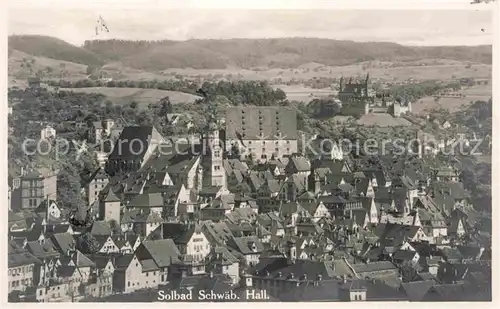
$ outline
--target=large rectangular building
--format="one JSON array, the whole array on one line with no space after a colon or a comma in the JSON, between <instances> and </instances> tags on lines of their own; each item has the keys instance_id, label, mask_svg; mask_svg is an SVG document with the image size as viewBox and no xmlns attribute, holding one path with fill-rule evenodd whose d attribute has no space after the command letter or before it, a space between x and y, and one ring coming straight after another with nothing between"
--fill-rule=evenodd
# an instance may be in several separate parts
<instances>
[{"instance_id":1,"label":"large rectangular building","mask_svg":"<svg viewBox=\"0 0 500 309\"><path fill-rule=\"evenodd\" d=\"M58 171L54 171L44 168L39 168L39 169L28 172L21 176L21 205L22 209L35 209L40 203L46 199L51 199L56 200L57 196L57 175Z\"/></svg>"},{"instance_id":2,"label":"large rectangular building","mask_svg":"<svg viewBox=\"0 0 500 309\"><path fill-rule=\"evenodd\" d=\"M238 147L241 155L241 159L246 159L250 154L253 159L257 161L265 161L273 157L278 158L298 152L298 146L297 115L294 109L286 107L231 107L226 110L226 150L229 151L234 147Z\"/></svg>"}]
</instances>

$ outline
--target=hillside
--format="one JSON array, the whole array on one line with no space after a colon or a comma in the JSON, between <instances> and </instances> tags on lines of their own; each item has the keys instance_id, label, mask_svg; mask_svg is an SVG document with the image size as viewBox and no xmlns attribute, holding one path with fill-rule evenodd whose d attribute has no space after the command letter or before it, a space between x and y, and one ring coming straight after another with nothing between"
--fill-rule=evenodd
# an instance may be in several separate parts
<instances>
[{"instance_id":1,"label":"hillside","mask_svg":"<svg viewBox=\"0 0 500 309\"><path fill-rule=\"evenodd\" d=\"M88 41L81 47L77 47L55 38L39 36L10 36L9 41L9 49L14 49L31 55L90 65L101 65L114 62L138 70L153 72L174 68L215 69L222 69L233 67L248 69L257 68L295 68L313 63L317 65L340 66L375 60L382 61L414 61L422 59L445 59L458 61L491 64L492 53L491 46L461 47L411 47L393 43L373 42L359 42L309 38L249 39L168 41L146 41L102 40Z\"/></svg>"},{"instance_id":2,"label":"hillside","mask_svg":"<svg viewBox=\"0 0 500 309\"><path fill-rule=\"evenodd\" d=\"M242 68L266 67L295 68L301 65L313 62L333 66L347 65L364 61L376 60L385 61L412 61L427 58L435 58L491 64L491 46L463 47L412 47L391 43L341 41L337 40L306 38L281 38L279 39L240 39L218 40L163 41L151 42L135 42L115 40L99 41L88 41L84 44L84 48L107 59L119 60L128 66L144 70L192 67L208 69L222 69L228 66L236 66ZM122 55L119 59L116 55Z\"/></svg>"},{"instance_id":3,"label":"hillside","mask_svg":"<svg viewBox=\"0 0 500 309\"><path fill-rule=\"evenodd\" d=\"M159 101L160 99L168 96L173 104L182 103L193 103L201 97L194 95L176 91L170 91L154 89L128 88L117 88L95 87L88 88L62 88L59 90L72 91L78 93L96 93L105 95L107 99L116 104L128 105L132 102L137 102L140 109L141 108L147 108L148 104Z\"/></svg>"},{"instance_id":4,"label":"hillside","mask_svg":"<svg viewBox=\"0 0 500 309\"><path fill-rule=\"evenodd\" d=\"M71 62L79 64L97 66L105 63L95 54L90 51L84 49L70 44L62 40L53 37L33 35L15 35L13 36L9 36L8 41L8 45L9 51L16 50L30 55L54 59L62 61Z\"/></svg>"},{"instance_id":5,"label":"hillside","mask_svg":"<svg viewBox=\"0 0 500 309\"><path fill-rule=\"evenodd\" d=\"M31 73L43 74L43 78L59 78L63 73L68 76L84 78L86 75L86 65L53 59L41 56L33 56L18 50L10 50L8 60L8 75L20 79L25 79L29 77ZM29 66L25 65L29 61Z\"/></svg>"}]
</instances>

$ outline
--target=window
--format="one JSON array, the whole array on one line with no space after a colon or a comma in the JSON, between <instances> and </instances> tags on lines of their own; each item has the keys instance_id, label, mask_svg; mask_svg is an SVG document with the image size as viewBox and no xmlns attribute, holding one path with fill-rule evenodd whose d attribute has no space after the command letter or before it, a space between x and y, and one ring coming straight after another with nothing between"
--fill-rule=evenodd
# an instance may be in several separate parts
<instances>
[{"instance_id":1,"label":"window","mask_svg":"<svg viewBox=\"0 0 500 309\"><path fill-rule=\"evenodd\" d=\"M146 272L146 277L150 276L149 275L149 272Z\"/></svg>"},{"instance_id":2,"label":"window","mask_svg":"<svg viewBox=\"0 0 500 309\"><path fill-rule=\"evenodd\" d=\"M40 290L39 293L40 296L43 295L43 290Z\"/></svg>"},{"instance_id":3,"label":"window","mask_svg":"<svg viewBox=\"0 0 500 309\"><path fill-rule=\"evenodd\" d=\"M130 281L128 281L128 287L130 287Z\"/></svg>"},{"instance_id":4,"label":"window","mask_svg":"<svg viewBox=\"0 0 500 309\"><path fill-rule=\"evenodd\" d=\"M215 171L219 171L220 170L220 166L219 165L215 165L214 168Z\"/></svg>"}]
</instances>

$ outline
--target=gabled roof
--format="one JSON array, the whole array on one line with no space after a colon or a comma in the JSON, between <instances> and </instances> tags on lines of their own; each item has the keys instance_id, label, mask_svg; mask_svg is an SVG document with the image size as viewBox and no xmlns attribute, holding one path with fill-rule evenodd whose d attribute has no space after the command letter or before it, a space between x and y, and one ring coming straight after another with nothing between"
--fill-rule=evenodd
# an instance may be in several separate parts
<instances>
[{"instance_id":1,"label":"gabled roof","mask_svg":"<svg viewBox=\"0 0 500 309\"><path fill-rule=\"evenodd\" d=\"M177 247L172 239L161 239L159 240L149 240L145 241L141 244L149 254L157 266L161 268L170 266L171 263L179 262L180 253Z\"/></svg>"},{"instance_id":2,"label":"gabled roof","mask_svg":"<svg viewBox=\"0 0 500 309\"><path fill-rule=\"evenodd\" d=\"M146 153L153 143L157 145L162 141L162 137L153 126L130 126L124 128L119 137L112 152L109 156L109 160L122 159L134 159L143 158Z\"/></svg>"},{"instance_id":3,"label":"gabled roof","mask_svg":"<svg viewBox=\"0 0 500 309\"><path fill-rule=\"evenodd\" d=\"M163 193L145 193L143 194L138 195L126 206L129 207L163 207L164 205L164 198L162 194Z\"/></svg>"},{"instance_id":4,"label":"gabled roof","mask_svg":"<svg viewBox=\"0 0 500 309\"><path fill-rule=\"evenodd\" d=\"M200 227L197 223L193 224L171 223L163 223L163 239L169 238L173 240L175 244L187 244L192 237L194 233L198 232L202 233L202 229Z\"/></svg>"},{"instance_id":5,"label":"gabled roof","mask_svg":"<svg viewBox=\"0 0 500 309\"><path fill-rule=\"evenodd\" d=\"M228 241L228 245L232 247L242 254L254 254L261 253L264 251L264 247L262 243L257 236L244 236L242 237L235 237L233 238ZM252 250L252 246L255 246L255 251Z\"/></svg>"},{"instance_id":6,"label":"gabled roof","mask_svg":"<svg viewBox=\"0 0 500 309\"><path fill-rule=\"evenodd\" d=\"M26 251L18 253L9 253L8 256L8 266L9 268L27 265L34 264L42 264L42 262L33 255L30 253Z\"/></svg>"},{"instance_id":7,"label":"gabled roof","mask_svg":"<svg viewBox=\"0 0 500 309\"><path fill-rule=\"evenodd\" d=\"M116 202L120 201L120 200L113 191L113 190L109 189L104 199L102 200L105 202Z\"/></svg>"},{"instance_id":8,"label":"gabled roof","mask_svg":"<svg viewBox=\"0 0 500 309\"><path fill-rule=\"evenodd\" d=\"M269 139L277 139L278 133L282 134L282 139L295 139L298 137L296 113L295 109L284 107L231 107L226 110L226 137L230 139L235 139L241 136L243 140L250 139L262 139L261 133Z\"/></svg>"},{"instance_id":9,"label":"gabled roof","mask_svg":"<svg viewBox=\"0 0 500 309\"><path fill-rule=\"evenodd\" d=\"M397 268L392 262L388 261L376 261L378 262L373 262L365 264L359 264L361 263L351 265L353 269L357 274L375 272L385 270L397 270Z\"/></svg>"},{"instance_id":10,"label":"gabled roof","mask_svg":"<svg viewBox=\"0 0 500 309\"><path fill-rule=\"evenodd\" d=\"M100 235L109 236L113 234L109 225L106 221L94 221L94 222L91 228L90 233L92 236L96 236Z\"/></svg>"},{"instance_id":11,"label":"gabled roof","mask_svg":"<svg viewBox=\"0 0 500 309\"><path fill-rule=\"evenodd\" d=\"M66 233L61 233L59 234L54 234L50 237L55 247L62 255L66 255L67 254L69 250L74 250L76 246L76 242L72 234Z\"/></svg>"},{"instance_id":12,"label":"gabled roof","mask_svg":"<svg viewBox=\"0 0 500 309\"><path fill-rule=\"evenodd\" d=\"M54 245L50 239L46 239L43 244L41 244L37 241L28 242L26 246L27 250L32 254L39 259L54 258L59 256L60 254L54 247Z\"/></svg>"},{"instance_id":13,"label":"gabled roof","mask_svg":"<svg viewBox=\"0 0 500 309\"><path fill-rule=\"evenodd\" d=\"M423 300L425 295L429 290L431 287L435 285L435 281L431 280L427 280L423 281L418 281L402 283L401 286L400 290L405 293L408 297L410 301L421 301Z\"/></svg>"}]
</instances>

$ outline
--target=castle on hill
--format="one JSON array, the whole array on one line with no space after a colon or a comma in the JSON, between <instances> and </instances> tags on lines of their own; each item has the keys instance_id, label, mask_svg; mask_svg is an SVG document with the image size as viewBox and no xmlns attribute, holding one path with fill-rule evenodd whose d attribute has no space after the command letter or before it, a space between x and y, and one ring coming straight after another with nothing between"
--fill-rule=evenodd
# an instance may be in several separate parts
<instances>
[{"instance_id":1,"label":"castle on hill","mask_svg":"<svg viewBox=\"0 0 500 309\"><path fill-rule=\"evenodd\" d=\"M345 105L362 104L364 108L363 110L363 114L375 114L377 113L390 114L395 117L400 117L405 114L411 113L411 102L394 99L388 91L381 91L377 92L370 87L370 77L368 72L366 77L361 80L353 79L351 76L346 83L344 77L341 77L339 86L338 99Z\"/></svg>"}]
</instances>

